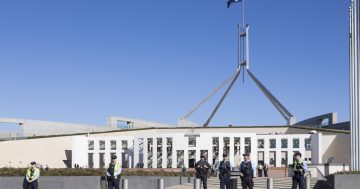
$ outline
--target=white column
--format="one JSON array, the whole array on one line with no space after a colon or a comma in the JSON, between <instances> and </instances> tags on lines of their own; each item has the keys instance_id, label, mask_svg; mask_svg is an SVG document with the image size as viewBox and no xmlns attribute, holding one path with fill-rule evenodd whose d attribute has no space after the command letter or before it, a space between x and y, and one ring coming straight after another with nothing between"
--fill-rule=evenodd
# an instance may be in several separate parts
<instances>
[{"instance_id":1,"label":"white column","mask_svg":"<svg viewBox=\"0 0 360 189\"><path fill-rule=\"evenodd\" d=\"M258 163L258 155L257 153L258 151L257 146L258 148L257 143L257 137L258 136L254 135L252 136L251 137L251 157L252 161L256 163L257 165Z\"/></svg>"},{"instance_id":2,"label":"white column","mask_svg":"<svg viewBox=\"0 0 360 189\"><path fill-rule=\"evenodd\" d=\"M350 58L350 118L351 142L351 167L352 171L360 171L360 122L360 101L359 97L360 91L360 72L359 68L360 66L359 53L360 49L359 42L360 37L359 30L359 20L360 20L359 16L360 4L359 0L352 0L350 10L350 54L349 52Z\"/></svg>"},{"instance_id":3,"label":"white column","mask_svg":"<svg viewBox=\"0 0 360 189\"><path fill-rule=\"evenodd\" d=\"M228 154L229 156L230 163L231 161L233 165L236 166L238 165L234 165L234 138L232 135L230 138L230 142L229 146L230 144L229 148L230 154Z\"/></svg>"},{"instance_id":4,"label":"white column","mask_svg":"<svg viewBox=\"0 0 360 189\"><path fill-rule=\"evenodd\" d=\"M224 154L223 149L224 145L223 141L223 137L221 137L223 136L219 137L219 161L222 161L223 157L223 152Z\"/></svg>"},{"instance_id":5,"label":"white column","mask_svg":"<svg viewBox=\"0 0 360 189\"><path fill-rule=\"evenodd\" d=\"M143 158L144 168L148 168L148 138L144 138L144 149L143 154L144 152Z\"/></svg>"},{"instance_id":6,"label":"white column","mask_svg":"<svg viewBox=\"0 0 360 189\"><path fill-rule=\"evenodd\" d=\"M157 137L153 138L153 165L152 163L153 167L153 168L157 168L157 138L155 138Z\"/></svg>"},{"instance_id":7,"label":"white column","mask_svg":"<svg viewBox=\"0 0 360 189\"><path fill-rule=\"evenodd\" d=\"M245 138L243 135L240 139L240 162L244 160L243 156L241 155L245 153Z\"/></svg>"},{"instance_id":8,"label":"white column","mask_svg":"<svg viewBox=\"0 0 360 189\"><path fill-rule=\"evenodd\" d=\"M166 137L163 137L162 140L162 168L167 168L167 142Z\"/></svg>"},{"instance_id":9,"label":"white column","mask_svg":"<svg viewBox=\"0 0 360 189\"><path fill-rule=\"evenodd\" d=\"M184 148L184 164L186 168L189 168L189 159L188 148Z\"/></svg>"}]
</instances>

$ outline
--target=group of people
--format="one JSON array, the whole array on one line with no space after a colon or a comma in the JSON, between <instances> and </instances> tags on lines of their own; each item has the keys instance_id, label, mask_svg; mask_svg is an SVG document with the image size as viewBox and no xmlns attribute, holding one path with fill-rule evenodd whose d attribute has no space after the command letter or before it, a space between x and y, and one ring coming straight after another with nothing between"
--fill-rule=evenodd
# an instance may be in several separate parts
<instances>
[{"instance_id":1,"label":"group of people","mask_svg":"<svg viewBox=\"0 0 360 189\"><path fill-rule=\"evenodd\" d=\"M243 154L244 159L238 167L241 183L243 189L252 189L254 186L254 179L256 176L256 168L258 171L259 177L262 177L262 173L264 170L264 176L267 177L268 175L268 166L266 163L264 166L260 164L256 167L255 163L250 159L250 154L247 153ZM304 175L308 170L307 165L301 158L302 156L300 152L296 152L294 155L294 159L292 167L293 169L292 185L292 189L297 189L298 185L300 189L304 189ZM231 172L233 171L234 167L228 159L227 154L223 154L223 160L218 163L216 169L219 173L220 185L220 189L230 189L231 181ZM205 156L201 154L201 160L195 164L196 174L196 178L200 179L204 189L207 189L207 184L208 172L211 168L211 172L213 173L213 167L205 160Z\"/></svg>"},{"instance_id":2,"label":"group of people","mask_svg":"<svg viewBox=\"0 0 360 189\"><path fill-rule=\"evenodd\" d=\"M254 179L256 176L256 168L261 171L261 177L262 175L262 169L267 178L267 168L261 167L261 163L257 168L254 162L250 158L250 154L246 153L243 155L244 159L238 167L240 177L242 186L243 189L252 189L254 185ZM307 165L301 158L301 153L297 152L294 155L294 161L292 166L293 170L292 185L292 189L297 189L297 185L300 189L304 189L304 174L308 171ZM234 167L228 158L227 154L223 154L223 160L217 164L216 169L219 174L220 184L220 189L230 189L231 173L234 169ZM120 175L122 170L121 166L117 161L117 156L113 155L111 158L111 162L108 167L106 172L107 176L108 189L120 189ZM24 189L38 189L38 185L40 174L40 170L37 166L36 162L31 162L30 167L27 171L24 179L23 186ZM203 188L207 189L207 185L208 173L210 169L212 172L215 167L210 165L206 160L204 155L201 155L201 160L195 163L196 177L202 181Z\"/></svg>"}]
</instances>

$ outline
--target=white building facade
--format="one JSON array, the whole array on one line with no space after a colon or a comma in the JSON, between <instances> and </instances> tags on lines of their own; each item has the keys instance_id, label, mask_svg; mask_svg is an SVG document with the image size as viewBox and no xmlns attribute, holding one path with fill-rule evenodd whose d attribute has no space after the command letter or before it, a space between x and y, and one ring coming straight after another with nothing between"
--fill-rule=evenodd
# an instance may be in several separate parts
<instances>
[{"instance_id":1,"label":"white building facade","mask_svg":"<svg viewBox=\"0 0 360 189\"><path fill-rule=\"evenodd\" d=\"M77 163L80 167L99 168L109 165L111 155L116 154L123 167L130 168L193 168L195 163L200 160L201 154L204 154L209 163L213 164L222 160L223 153L228 154L230 161L236 166L241 162L243 153L250 153L252 160L258 163L266 163L274 167L283 167L293 163L293 153L298 152L302 153L305 160L311 164L311 134L266 134L244 133L193 132L185 133L167 132L169 133L145 134L142 133L138 135L126 136L74 136L72 140L72 166Z\"/></svg>"}]
</instances>

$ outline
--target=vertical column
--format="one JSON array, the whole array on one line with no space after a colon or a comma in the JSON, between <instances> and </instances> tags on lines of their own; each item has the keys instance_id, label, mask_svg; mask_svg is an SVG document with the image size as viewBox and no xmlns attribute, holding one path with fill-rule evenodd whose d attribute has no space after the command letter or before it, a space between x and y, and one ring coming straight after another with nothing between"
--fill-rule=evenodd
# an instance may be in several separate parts
<instances>
[{"instance_id":1,"label":"vertical column","mask_svg":"<svg viewBox=\"0 0 360 189\"><path fill-rule=\"evenodd\" d=\"M234 138L232 135L230 138L229 150L230 152L229 157L230 163L231 161L233 165L236 166L238 165L234 165Z\"/></svg>"},{"instance_id":2,"label":"vertical column","mask_svg":"<svg viewBox=\"0 0 360 189\"><path fill-rule=\"evenodd\" d=\"M359 112L360 105L359 98L359 90L360 86L359 75L359 41L360 36L359 31L359 14L360 4L359 0L352 0L350 10L350 54L349 52L350 58L350 117L351 142L351 167L352 171L360 171L360 125L359 121L360 117Z\"/></svg>"},{"instance_id":3,"label":"vertical column","mask_svg":"<svg viewBox=\"0 0 360 189\"><path fill-rule=\"evenodd\" d=\"M253 160L256 164L257 166L258 162L258 153L257 153L258 151L257 146L258 148L257 139L257 135L255 134L251 136L251 156L252 162Z\"/></svg>"},{"instance_id":4,"label":"vertical column","mask_svg":"<svg viewBox=\"0 0 360 189\"><path fill-rule=\"evenodd\" d=\"M162 140L162 168L167 168L167 161L168 163L167 156L167 141L166 137L163 137Z\"/></svg>"},{"instance_id":5,"label":"vertical column","mask_svg":"<svg viewBox=\"0 0 360 189\"><path fill-rule=\"evenodd\" d=\"M153 168L157 168L157 138L155 138L157 137L153 138L153 165L152 163L153 167Z\"/></svg>"},{"instance_id":6,"label":"vertical column","mask_svg":"<svg viewBox=\"0 0 360 189\"><path fill-rule=\"evenodd\" d=\"M242 136L240 139L240 162L244 160L243 156L241 155L245 153L245 136Z\"/></svg>"},{"instance_id":7,"label":"vertical column","mask_svg":"<svg viewBox=\"0 0 360 189\"><path fill-rule=\"evenodd\" d=\"M220 137L219 135L219 161L222 161L223 157L223 152L224 154L223 150L224 146L223 140L223 137Z\"/></svg>"},{"instance_id":8,"label":"vertical column","mask_svg":"<svg viewBox=\"0 0 360 189\"><path fill-rule=\"evenodd\" d=\"M143 154L143 158L144 168L148 168L148 138L143 138L144 146Z\"/></svg>"},{"instance_id":9,"label":"vertical column","mask_svg":"<svg viewBox=\"0 0 360 189\"><path fill-rule=\"evenodd\" d=\"M208 161L211 166L213 163L213 146L212 135L211 137L207 137L209 141L209 142L207 143L211 145L208 147Z\"/></svg>"},{"instance_id":10,"label":"vertical column","mask_svg":"<svg viewBox=\"0 0 360 189\"><path fill-rule=\"evenodd\" d=\"M189 168L189 155L188 150L189 152L188 148L184 148L184 164L186 168Z\"/></svg>"}]
</instances>

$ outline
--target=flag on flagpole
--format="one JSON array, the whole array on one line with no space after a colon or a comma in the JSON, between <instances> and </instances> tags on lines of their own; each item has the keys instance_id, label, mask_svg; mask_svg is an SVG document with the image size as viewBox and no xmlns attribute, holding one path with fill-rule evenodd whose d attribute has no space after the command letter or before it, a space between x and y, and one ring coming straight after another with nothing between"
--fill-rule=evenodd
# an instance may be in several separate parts
<instances>
[{"instance_id":1,"label":"flag on flagpole","mask_svg":"<svg viewBox=\"0 0 360 189\"><path fill-rule=\"evenodd\" d=\"M237 3L243 1L241 0L228 0L227 3L227 8L229 8L232 3Z\"/></svg>"}]
</instances>

